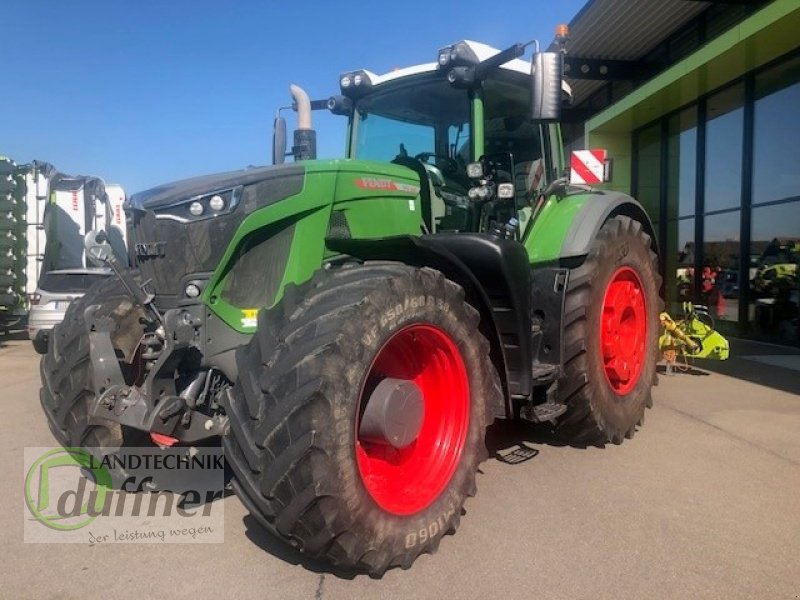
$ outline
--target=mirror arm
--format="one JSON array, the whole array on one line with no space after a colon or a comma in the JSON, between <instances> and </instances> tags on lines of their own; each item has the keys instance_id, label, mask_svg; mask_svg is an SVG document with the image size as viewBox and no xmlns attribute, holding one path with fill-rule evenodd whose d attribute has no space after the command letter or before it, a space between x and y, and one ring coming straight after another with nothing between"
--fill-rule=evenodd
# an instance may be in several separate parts
<instances>
[{"instance_id":1,"label":"mirror arm","mask_svg":"<svg viewBox=\"0 0 800 600\"><path fill-rule=\"evenodd\" d=\"M128 270L122 268L117 258L113 255L104 262L109 266L132 297L143 306L151 311L159 322L163 322L163 317L156 307L153 305L154 295L144 291L143 286L139 286L130 276Z\"/></svg>"},{"instance_id":2,"label":"mirror arm","mask_svg":"<svg viewBox=\"0 0 800 600\"><path fill-rule=\"evenodd\" d=\"M507 49L502 51L477 65L475 72L475 77L476 81L483 80L490 71L510 61L523 55L526 44L517 43Z\"/></svg>"},{"instance_id":3,"label":"mirror arm","mask_svg":"<svg viewBox=\"0 0 800 600\"><path fill-rule=\"evenodd\" d=\"M563 176L551 182L541 193L546 199L553 195L559 196L560 198L566 195L566 192L569 186L569 180L568 176Z\"/></svg>"}]
</instances>

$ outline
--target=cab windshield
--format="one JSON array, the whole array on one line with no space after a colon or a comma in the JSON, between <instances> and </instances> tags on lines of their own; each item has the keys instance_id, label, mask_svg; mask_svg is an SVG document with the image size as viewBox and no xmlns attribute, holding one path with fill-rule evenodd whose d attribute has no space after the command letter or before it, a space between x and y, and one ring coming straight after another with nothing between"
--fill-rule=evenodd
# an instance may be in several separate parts
<instances>
[{"instance_id":1,"label":"cab windshield","mask_svg":"<svg viewBox=\"0 0 800 600\"><path fill-rule=\"evenodd\" d=\"M417 80L403 85L395 85L385 90L375 92L357 102L354 120L354 142L352 148L352 156L359 159L391 161L401 157L416 158L426 163L437 166L445 176L465 171L466 164L471 160L470 102L466 91L454 89L444 78L438 77Z\"/></svg>"}]
</instances>

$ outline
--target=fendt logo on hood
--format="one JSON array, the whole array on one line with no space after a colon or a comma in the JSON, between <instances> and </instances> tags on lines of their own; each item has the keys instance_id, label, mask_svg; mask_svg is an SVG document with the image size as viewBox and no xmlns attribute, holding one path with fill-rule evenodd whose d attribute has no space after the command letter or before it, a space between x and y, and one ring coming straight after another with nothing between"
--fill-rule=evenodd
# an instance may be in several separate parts
<instances>
[{"instance_id":1,"label":"fendt logo on hood","mask_svg":"<svg viewBox=\"0 0 800 600\"><path fill-rule=\"evenodd\" d=\"M137 258L143 259L164 257L166 254L166 242L162 241L157 242L135 243L135 249Z\"/></svg>"},{"instance_id":2,"label":"fendt logo on hood","mask_svg":"<svg viewBox=\"0 0 800 600\"><path fill-rule=\"evenodd\" d=\"M354 180L355 185L362 189L388 191L399 191L414 194L418 194L420 187L399 182L393 180L369 177L363 177Z\"/></svg>"}]
</instances>

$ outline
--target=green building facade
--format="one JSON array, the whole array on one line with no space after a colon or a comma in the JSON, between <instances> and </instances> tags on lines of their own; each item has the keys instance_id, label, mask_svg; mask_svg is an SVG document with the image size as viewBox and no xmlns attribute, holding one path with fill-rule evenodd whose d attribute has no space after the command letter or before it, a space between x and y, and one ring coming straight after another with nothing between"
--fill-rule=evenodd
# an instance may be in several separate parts
<instances>
[{"instance_id":1,"label":"green building facade","mask_svg":"<svg viewBox=\"0 0 800 600\"><path fill-rule=\"evenodd\" d=\"M614 181L608 186L634 195L647 209L658 233L666 303L673 311L683 299L707 304L723 332L783 344L800 345L800 97L800 0L717 2L672 0L656 3L662 14L653 14L655 3L596 0L588 3L571 24L573 42L567 62L568 73L589 75L572 78L577 98L571 110L573 125L565 127L572 147L607 148L614 159Z\"/></svg>"}]
</instances>

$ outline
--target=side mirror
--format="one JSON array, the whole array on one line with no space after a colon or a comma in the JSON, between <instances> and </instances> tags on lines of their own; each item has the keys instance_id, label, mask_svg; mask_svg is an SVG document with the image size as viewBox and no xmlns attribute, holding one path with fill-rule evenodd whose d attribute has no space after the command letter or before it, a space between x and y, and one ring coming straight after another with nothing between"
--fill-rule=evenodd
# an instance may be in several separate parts
<instances>
[{"instance_id":1,"label":"side mirror","mask_svg":"<svg viewBox=\"0 0 800 600\"><path fill-rule=\"evenodd\" d=\"M570 159L570 184L577 185L593 185L610 182L612 177L612 161L608 156L607 150L601 149L596 149L594 150L584 150L572 151Z\"/></svg>"},{"instance_id":2,"label":"side mirror","mask_svg":"<svg viewBox=\"0 0 800 600\"><path fill-rule=\"evenodd\" d=\"M285 162L286 148L286 121L282 116L277 116L274 121L273 130L273 165L282 164Z\"/></svg>"},{"instance_id":3,"label":"side mirror","mask_svg":"<svg viewBox=\"0 0 800 600\"><path fill-rule=\"evenodd\" d=\"M107 261L114 256L113 250L104 231L91 230L84 236L84 246L86 253L87 262L91 263L94 266L101 267L106 266Z\"/></svg>"},{"instance_id":4,"label":"side mirror","mask_svg":"<svg viewBox=\"0 0 800 600\"><path fill-rule=\"evenodd\" d=\"M560 52L538 52L533 55L531 62L531 114L533 119L539 121L559 121L561 116L563 67L563 59Z\"/></svg>"}]
</instances>

